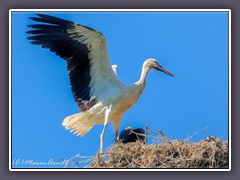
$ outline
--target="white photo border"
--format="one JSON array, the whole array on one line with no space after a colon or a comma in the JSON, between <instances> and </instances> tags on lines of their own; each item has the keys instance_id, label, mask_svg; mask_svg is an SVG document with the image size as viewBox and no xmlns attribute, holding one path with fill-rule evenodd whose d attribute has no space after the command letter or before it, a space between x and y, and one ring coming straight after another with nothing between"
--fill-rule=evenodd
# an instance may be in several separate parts
<instances>
[{"instance_id":1,"label":"white photo border","mask_svg":"<svg viewBox=\"0 0 240 180\"><path fill-rule=\"evenodd\" d=\"M9 171L231 171L231 10L229 9L10 9L9 12ZM11 23L12 16L12 12L228 12L228 135L229 169L192 169L188 168L184 169L174 169L176 168L168 169L148 169L150 168L142 169L102 169L72 168L12 168L12 62L11 64L12 58L12 41L11 37L12 29Z\"/></svg>"}]
</instances>

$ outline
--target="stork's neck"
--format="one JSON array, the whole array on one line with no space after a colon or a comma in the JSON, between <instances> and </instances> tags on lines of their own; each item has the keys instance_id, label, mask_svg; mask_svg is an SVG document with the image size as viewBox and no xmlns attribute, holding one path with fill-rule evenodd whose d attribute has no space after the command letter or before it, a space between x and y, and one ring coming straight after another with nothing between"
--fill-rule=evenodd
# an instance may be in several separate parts
<instances>
[{"instance_id":1,"label":"stork's neck","mask_svg":"<svg viewBox=\"0 0 240 180\"><path fill-rule=\"evenodd\" d=\"M141 76L139 80L139 81L136 82L136 84L140 86L142 89L143 90L146 84L146 81L147 75L150 70L149 66L147 66L143 65Z\"/></svg>"}]
</instances>

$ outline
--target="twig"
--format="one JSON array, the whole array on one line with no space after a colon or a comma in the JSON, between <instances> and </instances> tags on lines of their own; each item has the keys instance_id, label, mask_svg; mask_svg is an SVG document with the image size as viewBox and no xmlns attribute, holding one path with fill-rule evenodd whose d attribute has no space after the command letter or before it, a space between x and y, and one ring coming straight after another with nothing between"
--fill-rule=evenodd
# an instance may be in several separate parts
<instances>
[{"instance_id":1,"label":"twig","mask_svg":"<svg viewBox=\"0 0 240 180\"><path fill-rule=\"evenodd\" d=\"M159 134L155 132L148 127L146 128L152 133L158 136L159 136Z\"/></svg>"},{"instance_id":2,"label":"twig","mask_svg":"<svg viewBox=\"0 0 240 180\"><path fill-rule=\"evenodd\" d=\"M147 131L148 125L146 123L145 128L145 144L147 144Z\"/></svg>"},{"instance_id":3,"label":"twig","mask_svg":"<svg viewBox=\"0 0 240 180\"><path fill-rule=\"evenodd\" d=\"M88 158L90 159L85 161L89 161L94 157L92 156L81 156L78 154L74 156L73 156L69 159L64 167L64 168L68 168L67 167L70 163L70 161L71 163L73 159L78 158ZM78 162L81 163L82 165L82 162ZM84 160L83 162L85 162Z\"/></svg>"},{"instance_id":4,"label":"twig","mask_svg":"<svg viewBox=\"0 0 240 180\"><path fill-rule=\"evenodd\" d=\"M158 132L162 135L164 141L171 144L171 140L170 142L169 140L161 130L159 128Z\"/></svg>"},{"instance_id":5,"label":"twig","mask_svg":"<svg viewBox=\"0 0 240 180\"><path fill-rule=\"evenodd\" d=\"M166 142L170 142L168 139L161 130L158 130L158 131L162 136L162 137L156 132L154 132L154 131L147 127L148 130L152 133L158 137L159 138L153 137L156 139L160 139L165 141Z\"/></svg>"},{"instance_id":6,"label":"twig","mask_svg":"<svg viewBox=\"0 0 240 180\"><path fill-rule=\"evenodd\" d=\"M210 127L208 126L196 132L185 140L183 141L188 141L192 138L199 133L204 131L208 128Z\"/></svg>"}]
</instances>

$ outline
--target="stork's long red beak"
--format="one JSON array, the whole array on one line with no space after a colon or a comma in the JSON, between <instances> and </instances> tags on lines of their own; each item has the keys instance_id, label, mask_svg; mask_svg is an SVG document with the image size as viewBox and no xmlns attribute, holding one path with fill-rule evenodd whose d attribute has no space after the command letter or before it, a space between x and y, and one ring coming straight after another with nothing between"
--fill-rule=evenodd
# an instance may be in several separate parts
<instances>
[{"instance_id":1,"label":"stork's long red beak","mask_svg":"<svg viewBox=\"0 0 240 180\"><path fill-rule=\"evenodd\" d=\"M162 71L163 72L171 76L176 77L174 75L162 66L158 66L157 68L156 66L156 70Z\"/></svg>"}]
</instances>

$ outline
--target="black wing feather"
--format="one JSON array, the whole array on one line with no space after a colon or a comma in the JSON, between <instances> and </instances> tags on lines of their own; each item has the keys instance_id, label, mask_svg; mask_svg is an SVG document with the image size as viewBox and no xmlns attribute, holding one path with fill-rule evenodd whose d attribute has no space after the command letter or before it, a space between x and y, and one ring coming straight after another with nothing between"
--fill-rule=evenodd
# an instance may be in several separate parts
<instances>
[{"instance_id":1,"label":"black wing feather","mask_svg":"<svg viewBox=\"0 0 240 180\"><path fill-rule=\"evenodd\" d=\"M59 18L53 16L42 14L35 14L40 17L30 17L29 19L33 20L37 22L47 23L51 24L60 25L64 25L66 26L75 24L73 22Z\"/></svg>"},{"instance_id":2,"label":"black wing feather","mask_svg":"<svg viewBox=\"0 0 240 180\"><path fill-rule=\"evenodd\" d=\"M89 54L90 50L88 49L87 45L72 38L75 37L81 37L82 35L78 32L69 34L68 29L74 29L75 27L73 22L48 15L41 14L37 14L38 17L29 17L33 20L44 24L34 24L27 26L33 29L25 33L33 35L27 38L32 44L36 45L40 45L44 48L46 48L53 52L57 55L66 60L67 64L67 69L69 72L70 83L72 92L75 100L82 111L86 110L96 103L96 100L90 96L90 89L89 85L91 80L90 71L90 63ZM84 27L93 30L93 29L83 26Z\"/></svg>"}]
</instances>

